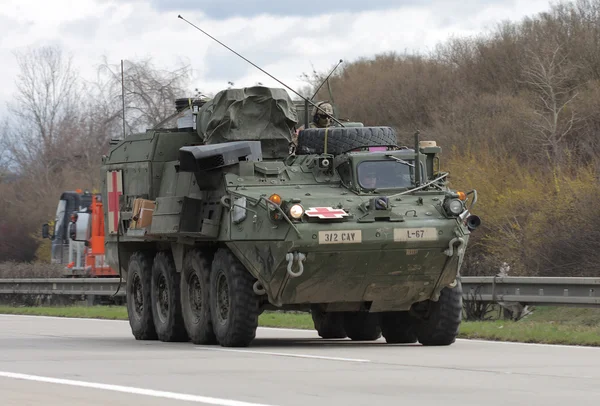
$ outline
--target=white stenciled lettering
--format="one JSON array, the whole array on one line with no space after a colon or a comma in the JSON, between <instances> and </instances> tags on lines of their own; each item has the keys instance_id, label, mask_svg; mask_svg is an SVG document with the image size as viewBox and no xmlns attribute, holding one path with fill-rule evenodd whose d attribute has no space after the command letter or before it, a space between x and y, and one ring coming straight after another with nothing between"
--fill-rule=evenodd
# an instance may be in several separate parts
<instances>
[{"instance_id":1,"label":"white stenciled lettering","mask_svg":"<svg viewBox=\"0 0 600 406\"><path fill-rule=\"evenodd\" d=\"M425 230L415 230L413 231L407 230L407 238L411 239L414 238L420 239L424 237L425 235Z\"/></svg>"},{"instance_id":2,"label":"white stenciled lettering","mask_svg":"<svg viewBox=\"0 0 600 406\"><path fill-rule=\"evenodd\" d=\"M351 231L319 231L319 244L325 244L329 243L333 244L338 243L361 243L361 232L356 230Z\"/></svg>"},{"instance_id":3,"label":"white stenciled lettering","mask_svg":"<svg viewBox=\"0 0 600 406\"><path fill-rule=\"evenodd\" d=\"M406 229L394 229L394 240L397 241L434 241L438 239L438 231L434 228L410 228Z\"/></svg>"}]
</instances>

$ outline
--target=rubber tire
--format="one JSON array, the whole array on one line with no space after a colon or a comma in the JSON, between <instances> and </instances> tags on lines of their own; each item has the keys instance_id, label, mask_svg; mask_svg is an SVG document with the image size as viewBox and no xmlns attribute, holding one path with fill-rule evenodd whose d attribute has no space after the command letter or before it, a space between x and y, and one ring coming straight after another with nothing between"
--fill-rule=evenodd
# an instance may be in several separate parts
<instances>
[{"instance_id":1,"label":"rubber tire","mask_svg":"<svg viewBox=\"0 0 600 406\"><path fill-rule=\"evenodd\" d=\"M344 314L344 328L348 337L354 341L373 341L378 339L381 337L382 333L380 325L380 318L378 314L365 312L348 312Z\"/></svg>"},{"instance_id":2,"label":"rubber tire","mask_svg":"<svg viewBox=\"0 0 600 406\"><path fill-rule=\"evenodd\" d=\"M136 340L157 340L158 337L155 328L152 311L151 284L152 263L150 256L142 252L134 252L129 259L128 270L126 281L126 302L129 322L132 333ZM137 316L137 314L134 310L133 288L132 284L136 275L138 275L141 281L142 299L142 307L141 315Z\"/></svg>"},{"instance_id":3,"label":"rubber tire","mask_svg":"<svg viewBox=\"0 0 600 406\"><path fill-rule=\"evenodd\" d=\"M220 345L224 347L247 347L255 338L258 325L258 317L260 312L259 297L254 293L253 286L255 279L228 248L218 248L212 263L210 279L210 307L214 333ZM220 315L220 308L218 304L218 284L221 274L226 278L229 306L226 320L222 321Z\"/></svg>"},{"instance_id":4,"label":"rubber tire","mask_svg":"<svg viewBox=\"0 0 600 406\"><path fill-rule=\"evenodd\" d=\"M430 302L430 310L428 319L420 321L417 325L417 336L420 343L426 346L445 346L450 345L455 342L462 319L462 285L459 279L453 288L445 287L441 292L438 302Z\"/></svg>"},{"instance_id":5,"label":"rubber tire","mask_svg":"<svg viewBox=\"0 0 600 406\"><path fill-rule=\"evenodd\" d=\"M315 329L319 335L321 337L325 339L339 339L346 338L347 336L344 326L344 313L340 312L331 312L329 313L322 311L318 305L313 305L311 308L311 313Z\"/></svg>"},{"instance_id":6,"label":"rubber tire","mask_svg":"<svg viewBox=\"0 0 600 406\"><path fill-rule=\"evenodd\" d=\"M407 344L416 343L418 340L416 330L416 320L410 315L408 311L400 311L396 312L386 312L381 315L381 320L382 334L388 344Z\"/></svg>"},{"instance_id":7,"label":"rubber tire","mask_svg":"<svg viewBox=\"0 0 600 406\"><path fill-rule=\"evenodd\" d=\"M210 308L210 268L212 260L212 255L197 249L188 252L185 257L181 274L180 294L183 319L186 330L192 342L199 345L218 344L214 333ZM191 309L192 303L189 296L190 280L192 277L196 277L200 285L200 313L197 317Z\"/></svg>"},{"instance_id":8,"label":"rubber tire","mask_svg":"<svg viewBox=\"0 0 600 406\"><path fill-rule=\"evenodd\" d=\"M154 323L159 340L165 342L184 342L189 341L189 337L185 328L181 310L180 291L180 275L176 270L172 256L167 252L159 252L155 257L152 269L152 303ZM161 320L157 307L158 301L158 279L160 275L164 276L168 293L168 310L166 316L166 320Z\"/></svg>"},{"instance_id":9,"label":"rubber tire","mask_svg":"<svg viewBox=\"0 0 600 406\"><path fill-rule=\"evenodd\" d=\"M316 154L320 154L324 153L325 136L327 131L327 153L335 155L339 155L357 148L375 146L398 146L397 136L395 132L391 127L379 126L371 127L344 127L310 128L301 130L298 135L298 146L296 152L297 155Z\"/></svg>"}]
</instances>

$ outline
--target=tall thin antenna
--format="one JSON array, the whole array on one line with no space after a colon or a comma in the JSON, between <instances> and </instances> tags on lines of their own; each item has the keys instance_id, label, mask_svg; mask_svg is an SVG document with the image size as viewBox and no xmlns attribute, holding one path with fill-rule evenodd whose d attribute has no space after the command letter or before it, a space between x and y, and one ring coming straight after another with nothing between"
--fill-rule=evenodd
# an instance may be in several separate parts
<instances>
[{"instance_id":1,"label":"tall thin antenna","mask_svg":"<svg viewBox=\"0 0 600 406\"><path fill-rule=\"evenodd\" d=\"M178 17L204 34L235 54L267 75L278 82L310 104L318 110L322 111L326 115L332 119L343 127L345 127L338 119L328 113L323 109L305 97L301 95L290 87L249 60L223 43L212 36L184 18L179 14Z\"/></svg>"},{"instance_id":2,"label":"tall thin antenna","mask_svg":"<svg viewBox=\"0 0 600 406\"><path fill-rule=\"evenodd\" d=\"M125 105L124 84L124 63L122 58L121 60L121 67L122 87L122 110L123 130L123 136L124 140L126 138L126 134L125 125L126 125L125 120Z\"/></svg>"},{"instance_id":3,"label":"tall thin antenna","mask_svg":"<svg viewBox=\"0 0 600 406\"><path fill-rule=\"evenodd\" d=\"M328 75L321 83L314 93L310 99L311 100L313 100L323 85L323 84L327 82L329 87L329 79L330 77L337 68L343 61L341 58L338 63L331 71Z\"/></svg>"}]
</instances>

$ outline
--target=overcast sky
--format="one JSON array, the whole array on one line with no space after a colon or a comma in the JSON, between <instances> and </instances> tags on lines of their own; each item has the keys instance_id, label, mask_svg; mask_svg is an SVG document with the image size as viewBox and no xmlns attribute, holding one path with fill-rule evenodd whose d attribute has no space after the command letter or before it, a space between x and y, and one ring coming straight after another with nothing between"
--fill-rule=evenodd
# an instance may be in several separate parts
<instances>
[{"instance_id":1,"label":"overcast sky","mask_svg":"<svg viewBox=\"0 0 600 406\"><path fill-rule=\"evenodd\" d=\"M450 36L473 35L485 31L504 19L517 20L550 8L548 0L467 0L455 1L433 0L331 0L312 2L285 0L106 0L0 0L0 117L15 87L14 82L17 72L13 51L45 44L59 44L72 53L79 72L87 78L94 78L94 70L102 55L106 55L111 63L119 64L121 59L151 56L158 66L172 69L179 60L190 63L195 70L194 86L205 92L215 92L227 87L227 81L233 81L236 86L249 86L261 82L266 85L280 85L179 18L179 14L296 89L304 84L299 78L303 72L329 70L340 58L349 61L387 51L426 52Z\"/></svg>"}]
</instances>

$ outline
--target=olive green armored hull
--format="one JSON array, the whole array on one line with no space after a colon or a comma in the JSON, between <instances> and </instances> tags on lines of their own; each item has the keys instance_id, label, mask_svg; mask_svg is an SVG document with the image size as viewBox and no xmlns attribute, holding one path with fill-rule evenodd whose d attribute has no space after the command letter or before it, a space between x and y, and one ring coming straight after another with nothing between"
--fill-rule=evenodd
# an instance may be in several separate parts
<instances>
[{"instance_id":1,"label":"olive green armored hull","mask_svg":"<svg viewBox=\"0 0 600 406\"><path fill-rule=\"evenodd\" d=\"M297 115L287 94L280 89L256 88L224 91L198 109L184 110L180 122L197 123L190 127L149 130L115 143L103 163L107 263L119 270L127 281L129 311L133 334L140 339L156 336L164 341L189 338L198 343L217 341L224 345L247 345L253 340L258 314L266 309L311 309L320 336L372 337L377 330L391 342L399 339L398 321L387 320L425 306L424 314L433 312L431 306L451 306L455 315L460 269L471 232L479 225L479 219L470 213L477 196L475 191L466 193L450 190L438 161L442 149L433 143L421 144L417 135L414 148L399 147L393 128L359 126L304 130L295 138ZM415 326L420 342L436 342L435 320ZM443 322L449 326L441 342L453 341L458 323ZM367 321L366 315L377 315L379 322ZM145 299L151 306L140 306ZM289 145L296 138L299 145Z\"/></svg>"}]
</instances>

